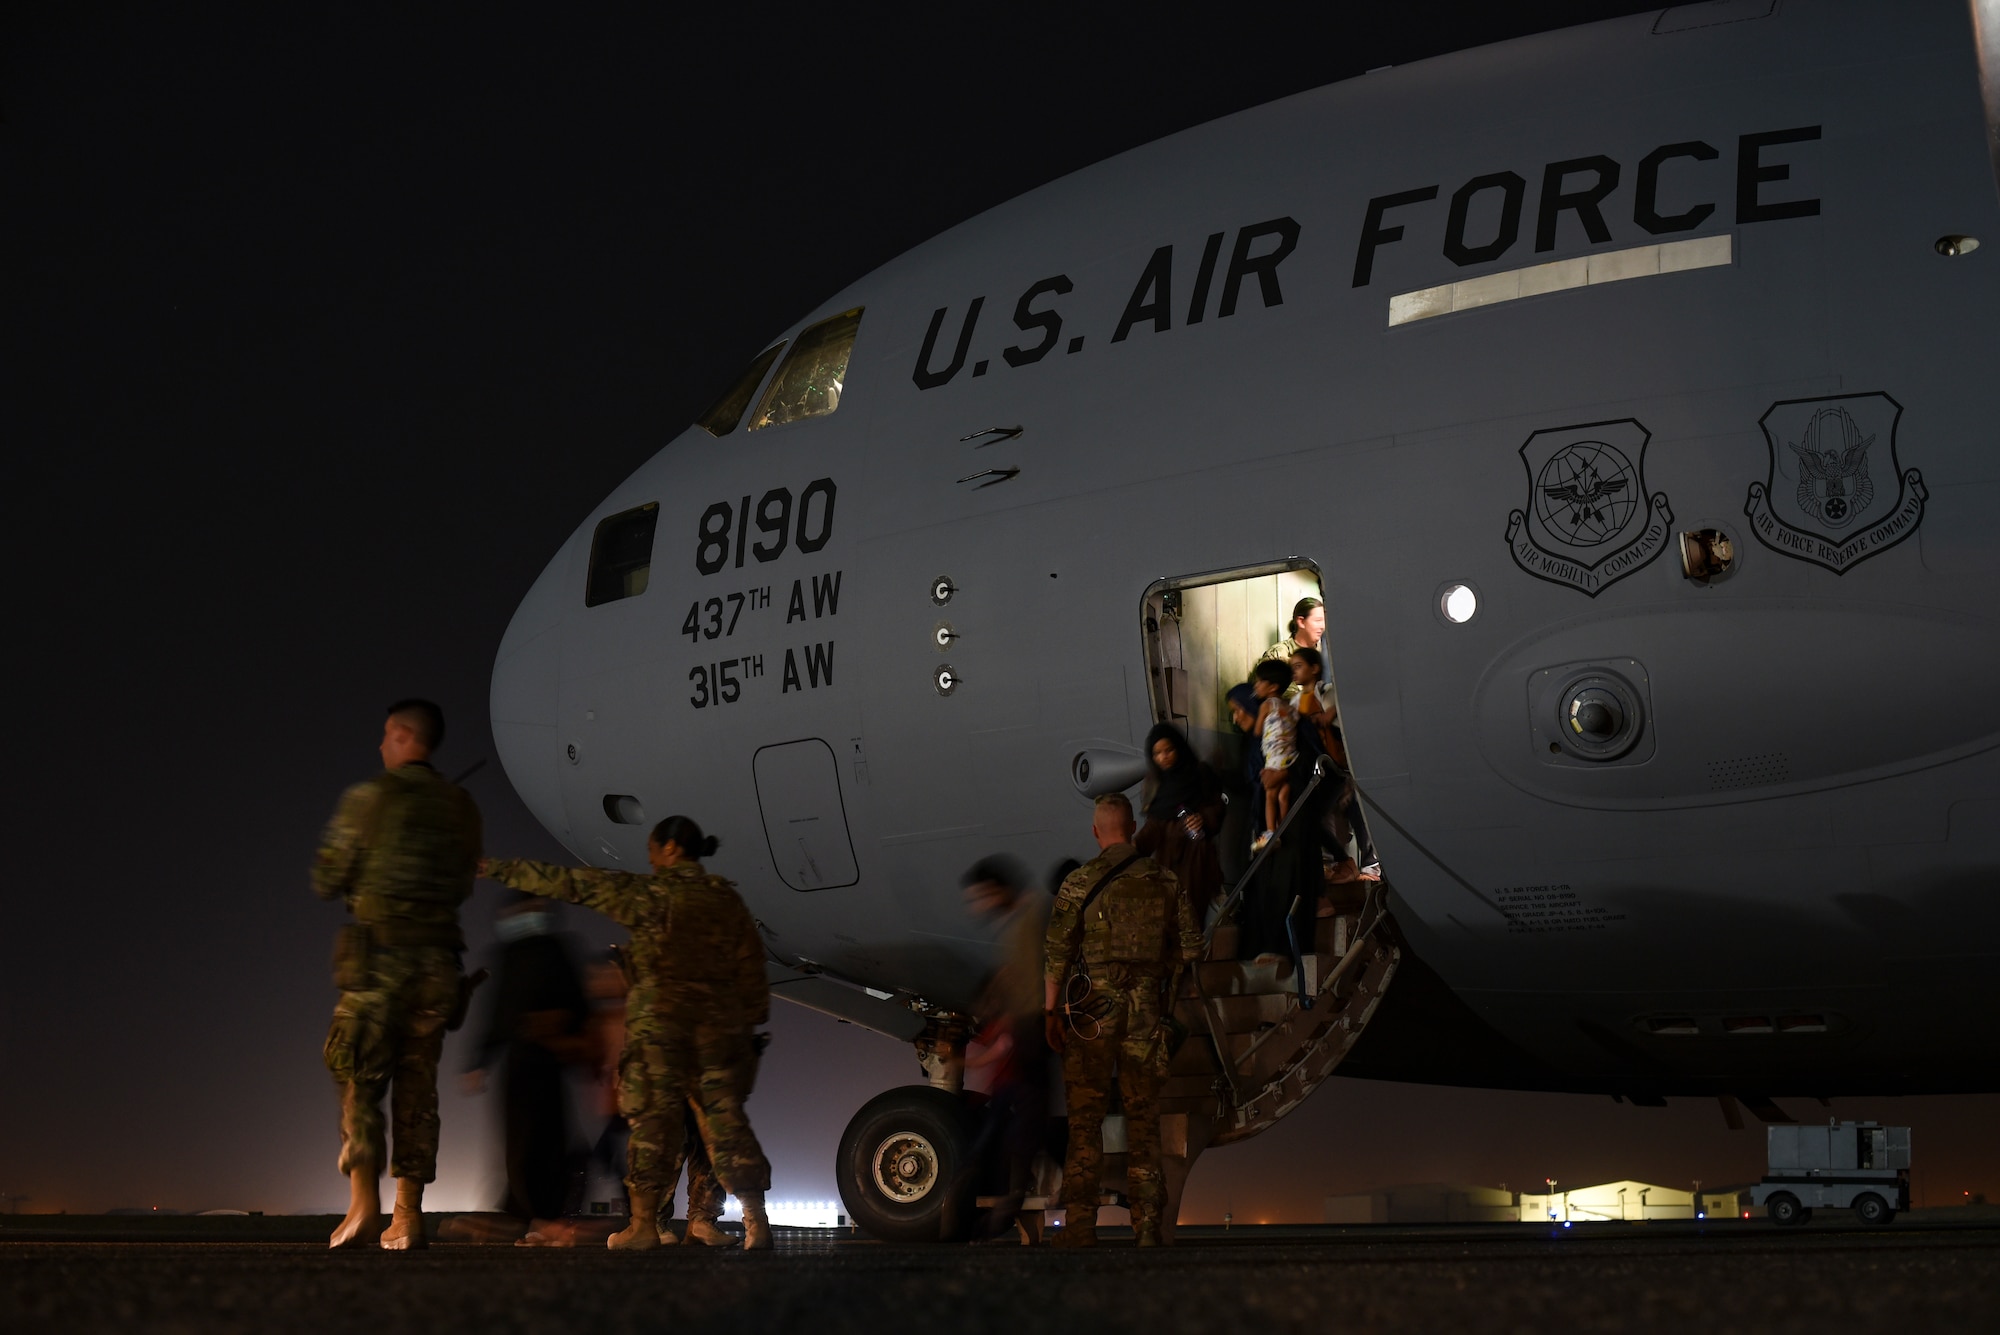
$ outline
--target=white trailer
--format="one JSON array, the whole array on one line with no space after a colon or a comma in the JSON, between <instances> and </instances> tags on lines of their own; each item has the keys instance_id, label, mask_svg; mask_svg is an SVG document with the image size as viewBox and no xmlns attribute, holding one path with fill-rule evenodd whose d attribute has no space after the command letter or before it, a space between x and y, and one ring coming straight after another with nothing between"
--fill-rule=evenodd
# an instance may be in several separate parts
<instances>
[{"instance_id":1,"label":"white trailer","mask_svg":"<svg viewBox=\"0 0 2000 1335\"><path fill-rule=\"evenodd\" d=\"M1767 1128L1767 1175L1751 1191L1753 1203L1764 1206L1771 1221L1783 1227L1805 1224L1816 1207L1852 1208L1862 1225L1886 1226L1898 1211L1909 1209L1910 1129L1867 1122L1831 1122L1825 1126L1774 1125Z\"/></svg>"}]
</instances>

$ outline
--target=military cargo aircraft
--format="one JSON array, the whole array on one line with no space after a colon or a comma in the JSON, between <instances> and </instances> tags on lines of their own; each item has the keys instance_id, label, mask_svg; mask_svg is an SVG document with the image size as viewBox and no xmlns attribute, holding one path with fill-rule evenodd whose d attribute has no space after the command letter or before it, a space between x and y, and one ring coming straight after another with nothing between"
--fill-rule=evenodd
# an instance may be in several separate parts
<instances>
[{"instance_id":1,"label":"military cargo aircraft","mask_svg":"<svg viewBox=\"0 0 2000 1335\"><path fill-rule=\"evenodd\" d=\"M1146 729L1173 720L1224 770L1239 753L1222 695L1281 634L1294 597L1322 595L1339 714L1387 879L1356 888L1282 966L1234 959L1225 921L1180 1006L1191 1031L1163 1096L1169 1177L1176 1191L1198 1153L1272 1125L1329 1074L1610 1094L1642 1103L1699 1094L1781 1119L1774 1097L2000 1089L2000 601L2000 449L1992 445L2000 290L1995 154L2000 112L2000 3L1722 0L1689 4L1372 73L1198 127L1064 178L958 226L818 304L581 523L519 606L493 670L492 725L509 778L541 821L581 860L640 868L649 823L685 811L711 828L767 939L776 994L915 1044L932 1084L885 1093L849 1125L839 1177L857 1221L886 1237L944 1237L963 1228L962 1136L950 1113L966 1019L993 950L961 908L960 877L981 856L1089 857L1090 797L1139 783ZM1238 828L1225 851L1232 881L1256 875Z\"/></svg>"}]
</instances>

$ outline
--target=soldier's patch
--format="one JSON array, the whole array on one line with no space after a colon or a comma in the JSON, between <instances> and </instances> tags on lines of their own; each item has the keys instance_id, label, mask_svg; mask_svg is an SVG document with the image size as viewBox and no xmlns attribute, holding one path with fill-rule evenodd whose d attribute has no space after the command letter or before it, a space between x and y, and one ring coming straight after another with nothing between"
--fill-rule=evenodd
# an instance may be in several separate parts
<instances>
[{"instance_id":1,"label":"soldier's patch","mask_svg":"<svg viewBox=\"0 0 2000 1335\"><path fill-rule=\"evenodd\" d=\"M1527 506L1509 513L1506 537L1513 559L1527 574L1581 591L1591 597L1652 561L1667 545L1672 516L1665 493L1648 494L1642 469L1650 433L1635 418L1537 430L1519 447L1528 482Z\"/></svg>"},{"instance_id":2,"label":"soldier's patch","mask_svg":"<svg viewBox=\"0 0 2000 1335\"><path fill-rule=\"evenodd\" d=\"M1781 554L1820 565L1838 575L1854 565L1893 546L1917 531L1928 495L1919 470L1900 471L1896 437L1902 406L1884 392L1774 402L1759 420L1768 447L1767 481L1750 483L1744 511L1759 542Z\"/></svg>"}]
</instances>

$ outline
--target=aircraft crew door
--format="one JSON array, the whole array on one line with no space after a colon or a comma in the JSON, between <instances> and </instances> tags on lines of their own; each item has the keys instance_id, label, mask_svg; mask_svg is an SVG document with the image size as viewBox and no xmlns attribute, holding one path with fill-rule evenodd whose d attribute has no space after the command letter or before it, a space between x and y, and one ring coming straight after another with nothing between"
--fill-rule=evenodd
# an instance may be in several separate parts
<instances>
[{"instance_id":1,"label":"aircraft crew door","mask_svg":"<svg viewBox=\"0 0 2000 1335\"><path fill-rule=\"evenodd\" d=\"M1142 597L1143 636L1152 717L1182 729L1194 753L1214 767L1232 799L1215 847L1222 866L1223 891L1211 908L1203 960L1176 1001L1176 1015L1193 1036L1173 1057L1159 1094L1164 1142L1170 1179L1207 1146L1242 1140L1281 1120L1334 1071L1366 1028L1401 959L1400 947L1378 930L1386 920L1387 886L1379 879L1364 817L1344 774L1332 675L1336 650L1325 641L1320 574L1310 561L1291 560L1158 581ZM1289 775L1290 804L1265 798L1261 741L1233 723L1227 694L1288 639L1318 653L1324 675L1311 707L1293 719L1299 757ZM1279 838L1253 847L1252 832L1273 809ZM1310 600L1303 634L1290 626L1303 600Z\"/></svg>"},{"instance_id":2,"label":"aircraft crew door","mask_svg":"<svg viewBox=\"0 0 2000 1335\"><path fill-rule=\"evenodd\" d=\"M1324 598L1318 570L1309 560L1296 559L1253 567L1205 573L1157 581L1143 599L1143 627L1152 718L1180 726L1198 754L1227 778L1241 773L1256 742L1232 724L1226 698L1231 687L1244 682L1268 651L1289 637L1288 625L1300 600ZM1221 846L1225 878L1233 880L1246 860L1248 816L1240 804L1233 804ZM1333 685L1335 649L1322 636L1317 646L1325 665L1327 688L1320 693L1338 718L1337 694ZM1373 851L1357 848L1358 839L1349 837L1349 854Z\"/></svg>"}]
</instances>

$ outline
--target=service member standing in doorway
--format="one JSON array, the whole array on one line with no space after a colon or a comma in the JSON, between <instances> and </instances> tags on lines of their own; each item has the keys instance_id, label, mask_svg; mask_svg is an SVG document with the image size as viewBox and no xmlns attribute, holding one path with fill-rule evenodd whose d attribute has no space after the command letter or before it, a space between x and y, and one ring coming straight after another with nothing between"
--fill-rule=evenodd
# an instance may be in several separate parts
<instances>
[{"instance_id":1,"label":"service member standing in doorway","mask_svg":"<svg viewBox=\"0 0 2000 1335\"><path fill-rule=\"evenodd\" d=\"M1046 933L1045 1022L1050 1045L1063 1053L1070 1134L1062 1187L1065 1222L1056 1245L1094 1246L1102 1157L1102 1128L1114 1076L1118 1081L1126 1120L1129 1200L1138 1245L1160 1245L1165 1192L1161 1168L1157 1092L1168 1053L1171 990L1181 968L1199 959L1201 935L1175 877L1131 846L1136 827L1130 801L1116 793L1097 798L1091 830L1102 852L1063 881Z\"/></svg>"},{"instance_id":2,"label":"service member standing in doorway","mask_svg":"<svg viewBox=\"0 0 2000 1335\"><path fill-rule=\"evenodd\" d=\"M384 1249L407 1250L425 1246L421 1209L424 1186L435 1178L439 1125L436 1078L444 1037L462 1003L460 906L471 892L482 839L479 812L469 796L430 767L429 757L444 739L443 712L429 700L407 699L390 706L380 747L384 773L347 789L320 843L313 871L313 888L322 900L344 899L353 919L341 932L335 958L335 984L341 991L323 1053L341 1092L341 1170L350 1180L350 1209L330 1239L335 1249L380 1243ZM398 1181L392 1222L383 1232L378 1178L386 1165ZM381 1104L385 1091L392 1091L393 1160L387 1160Z\"/></svg>"},{"instance_id":3,"label":"service member standing in doorway","mask_svg":"<svg viewBox=\"0 0 2000 1335\"><path fill-rule=\"evenodd\" d=\"M768 1022L769 1000L762 941L749 911L728 880L707 873L700 860L719 847L692 819L674 815L655 827L647 845L653 876L599 869L573 869L522 859L487 859L479 873L511 888L592 908L629 929L632 984L627 1003L626 1040L619 1068L619 1109L632 1124L627 1154L631 1223L607 1240L612 1249L643 1250L677 1243L676 1235L657 1226L658 1209L680 1176L688 1102L692 1100L715 1177L742 1204L746 1249L762 1251L773 1246L764 1204L771 1171L743 1110L742 1097L748 1087L754 1026Z\"/></svg>"}]
</instances>

